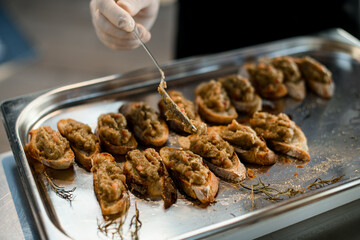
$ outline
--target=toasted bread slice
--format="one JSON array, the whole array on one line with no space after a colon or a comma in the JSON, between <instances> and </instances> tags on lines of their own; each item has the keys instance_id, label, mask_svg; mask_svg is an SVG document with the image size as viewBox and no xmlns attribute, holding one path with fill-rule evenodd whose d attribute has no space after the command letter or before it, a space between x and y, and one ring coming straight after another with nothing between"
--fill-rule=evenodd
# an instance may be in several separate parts
<instances>
[{"instance_id":1,"label":"toasted bread slice","mask_svg":"<svg viewBox=\"0 0 360 240\"><path fill-rule=\"evenodd\" d=\"M160 151L160 155L171 176L174 181L184 192L184 193L193 198L198 200L202 203L207 204L214 202L219 186L219 180L208 168L202 161L201 157L195 154L190 151L186 151L178 149L167 147L163 147Z\"/></svg>"},{"instance_id":2,"label":"toasted bread slice","mask_svg":"<svg viewBox=\"0 0 360 240\"><path fill-rule=\"evenodd\" d=\"M127 183L131 191L134 191L144 196L153 199L163 198L164 202L164 209L169 208L172 204L176 202L177 196L177 191L175 186L167 171L167 170L160 156L155 149L149 148L143 151L141 151L136 149L127 153L126 160L124 167L124 172L126 176Z\"/></svg>"},{"instance_id":3,"label":"toasted bread slice","mask_svg":"<svg viewBox=\"0 0 360 240\"><path fill-rule=\"evenodd\" d=\"M330 98L334 95L335 85L332 78L332 74L326 67L316 60L308 56L300 58L296 58L295 61L298 65L304 78L310 89L318 95L324 98Z\"/></svg>"},{"instance_id":4,"label":"toasted bread slice","mask_svg":"<svg viewBox=\"0 0 360 240\"><path fill-rule=\"evenodd\" d=\"M125 104L120 107L119 112L123 114L130 123L131 123L133 131L135 135L143 144L148 145L157 146L161 146L165 144L168 138L169 134L169 130L167 125L165 121L159 117L159 115L147 104L143 102L130 102Z\"/></svg>"},{"instance_id":5,"label":"toasted bread slice","mask_svg":"<svg viewBox=\"0 0 360 240\"><path fill-rule=\"evenodd\" d=\"M305 98L306 92L305 83L303 78L302 78L300 70L294 58L290 56L279 56L281 57L277 57L270 59L263 59L263 61L273 65L276 68L283 72L284 78L284 83L288 91L289 96L299 101L303 100Z\"/></svg>"},{"instance_id":6,"label":"toasted bread slice","mask_svg":"<svg viewBox=\"0 0 360 240\"><path fill-rule=\"evenodd\" d=\"M26 149L29 156L39 161L45 165L51 168L56 169L66 169L72 166L74 162L75 158L74 152L71 150L70 145L67 139L61 136L61 134L57 131L48 126L44 126L34 129L29 132L30 136L30 142L26 145Z\"/></svg>"},{"instance_id":7,"label":"toasted bread slice","mask_svg":"<svg viewBox=\"0 0 360 240\"><path fill-rule=\"evenodd\" d=\"M100 143L98 137L92 133L90 126L72 119L62 119L57 123L57 127L62 136L64 136L70 143L71 147L75 154L75 160L81 164L89 172L92 166L91 163L91 159L92 155L101 152Z\"/></svg>"},{"instance_id":8,"label":"toasted bread slice","mask_svg":"<svg viewBox=\"0 0 360 240\"><path fill-rule=\"evenodd\" d=\"M306 92L305 81L300 81L296 82L285 82L285 85L287 88L289 96L295 99L296 100L300 101L304 99L306 95Z\"/></svg>"},{"instance_id":9,"label":"toasted bread slice","mask_svg":"<svg viewBox=\"0 0 360 240\"><path fill-rule=\"evenodd\" d=\"M328 83L323 83L316 81L312 79L308 79L307 82L307 83L310 89L318 95L324 98L331 98L334 94L335 90L335 86L334 82Z\"/></svg>"},{"instance_id":10,"label":"toasted bread slice","mask_svg":"<svg viewBox=\"0 0 360 240\"><path fill-rule=\"evenodd\" d=\"M296 125L294 129L294 136L291 142L289 143L279 142L281 141L268 140L267 142L268 146L274 150L303 161L308 161L310 160L310 156L308 152L308 148L307 141L306 137L300 128L300 127Z\"/></svg>"},{"instance_id":11,"label":"toasted bread slice","mask_svg":"<svg viewBox=\"0 0 360 240\"><path fill-rule=\"evenodd\" d=\"M256 94L254 97L253 101L240 101L232 100L232 102L237 111L249 114L250 115L257 111L261 111L262 109L262 100L259 95Z\"/></svg>"},{"instance_id":12,"label":"toasted bread slice","mask_svg":"<svg viewBox=\"0 0 360 240\"><path fill-rule=\"evenodd\" d=\"M199 113L203 119L209 122L220 124L225 124L230 122L238 116L235 107L231 103L229 98L225 90L220 83L213 80L200 84L195 90L195 102L198 108Z\"/></svg>"},{"instance_id":13,"label":"toasted bread slice","mask_svg":"<svg viewBox=\"0 0 360 240\"><path fill-rule=\"evenodd\" d=\"M191 135L188 137L190 141L190 150L194 153L200 155L204 160L209 169L215 173L219 177L223 179L235 182L240 182L246 178L246 168L240 161L232 146L224 140L215 132L208 131L208 135Z\"/></svg>"},{"instance_id":14,"label":"toasted bread slice","mask_svg":"<svg viewBox=\"0 0 360 240\"><path fill-rule=\"evenodd\" d=\"M261 165L272 165L277 161L277 157L275 153L266 146L265 140L257 136L256 132L248 126L239 123L235 120L227 126L217 126L209 128L208 132L216 131L223 139L227 141L233 146L235 151L243 162Z\"/></svg>"},{"instance_id":15,"label":"toasted bread slice","mask_svg":"<svg viewBox=\"0 0 360 240\"><path fill-rule=\"evenodd\" d=\"M102 212L103 216L106 217L112 215L121 215L127 212L130 205L130 199L126 185L126 178L123 174L121 168L117 166L114 158L111 154L107 153L99 153L92 156L93 161L92 165L93 179L94 190Z\"/></svg>"},{"instance_id":16,"label":"toasted bread slice","mask_svg":"<svg viewBox=\"0 0 360 240\"><path fill-rule=\"evenodd\" d=\"M250 125L256 132L260 136L264 138L270 148L274 150L303 161L307 161L310 160L310 156L308 152L307 140L305 135L302 131L286 114L282 113L277 115L273 115L269 113L261 112L256 112L250 120Z\"/></svg>"},{"instance_id":17,"label":"toasted bread slice","mask_svg":"<svg viewBox=\"0 0 360 240\"><path fill-rule=\"evenodd\" d=\"M258 64L247 64L245 67L249 74L252 83L256 90L260 95L262 97L270 99L275 99L283 97L289 92L283 82L284 76L282 72L274 67L273 65L265 63L260 63Z\"/></svg>"},{"instance_id":18,"label":"toasted bread slice","mask_svg":"<svg viewBox=\"0 0 360 240\"><path fill-rule=\"evenodd\" d=\"M238 74L234 74L221 77L217 79L222 85L226 91L237 111L251 115L253 113L262 109L262 101L260 97L256 94L254 89L250 81L246 78Z\"/></svg>"},{"instance_id":19,"label":"toasted bread slice","mask_svg":"<svg viewBox=\"0 0 360 240\"><path fill-rule=\"evenodd\" d=\"M97 127L96 130L96 134L99 138L101 142L103 148L110 153L114 154L125 155L129 151L136 149L138 144L135 138L131 132L127 128L127 122L125 117L120 113L106 113L108 114L103 114L98 117Z\"/></svg>"}]
</instances>

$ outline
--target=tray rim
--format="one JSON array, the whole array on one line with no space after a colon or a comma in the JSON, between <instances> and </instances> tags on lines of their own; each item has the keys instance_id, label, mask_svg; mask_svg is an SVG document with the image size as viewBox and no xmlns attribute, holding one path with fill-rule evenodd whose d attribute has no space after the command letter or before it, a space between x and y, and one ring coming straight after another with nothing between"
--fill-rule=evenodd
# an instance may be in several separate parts
<instances>
[{"instance_id":1,"label":"tray rim","mask_svg":"<svg viewBox=\"0 0 360 240\"><path fill-rule=\"evenodd\" d=\"M43 205L39 202L40 196L34 179L30 167L27 162L26 158L18 132L19 123L19 119L25 108L32 102L40 97L53 94L53 93L78 87L91 85L113 80L124 77L133 77L145 72L150 72L151 68L146 68L123 74L116 74L79 83L73 84L58 88L47 90L37 93L6 100L1 103L2 118L16 162L21 178L27 198L30 203L31 208L41 239L48 239L50 235L52 239L61 239L68 238L49 218ZM219 227L230 226L234 226L227 229L237 227L235 223L239 223L243 217L243 215L229 221L226 221L196 230L180 236L178 238L190 238L205 237L211 233L220 233ZM357 39L340 29L336 29L324 34L328 40L335 40L337 42L344 43L359 47L360 43ZM196 57L185 59L178 61L173 61L163 66L171 66L206 58L215 58L219 56L225 56L241 50L245 51L264 46L283 42L289 40L287 39L278 41L249 47L235 51L232 51L200 57ZM353 180L348 183L343 183L329 191L326 187L321 192L310 195L312 198L321 193L324 197L338 194L360 186L360 180ZM259 210L256 214L251 214L255 217L264 211L268 212L283 205L288 205L289 201L282 203L272 205ZM23 110L14 113L10 116L6 115L5 105L10 103ZM296 203L303 198L306 199L299 205L306 205L314 201L309 199L309 196L305 195L292 200ZM310 38L315 36L301 36L290 39ZM15 125L10 122L14 119L16 119ZM286 209L274 215L275 216L284 212ZM315 38L325 37L320 34Z\"/></svg>"}]
</instances>

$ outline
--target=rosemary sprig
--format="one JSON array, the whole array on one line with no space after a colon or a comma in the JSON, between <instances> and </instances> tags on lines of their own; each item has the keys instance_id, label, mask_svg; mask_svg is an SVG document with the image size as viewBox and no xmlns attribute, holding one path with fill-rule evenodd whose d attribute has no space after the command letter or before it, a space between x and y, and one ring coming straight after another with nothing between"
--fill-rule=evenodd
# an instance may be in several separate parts
<instances>
[{"instance_id":1,"label":"rosemary sprig","mask_svg":"<svg viewBox=\"0 0 360 240\"><path fill-rule=\"evenodd\" d=\"M76 187L75 187L70 190L65 190L65 188L57 185L53 181L48 175L46 171L45 170L44 174L51 188L57 195L66 200L70 202L70 205L73 199L74 201L75 196L73 193L76 189Z\"/></svg>"},{"instance_id":2,"label":"rosemary sprig","mask_svg":"<svg viewBox=\"0 0 360 240\"><path fill-rule=\"evenodd\" d=\"M122 227L125 221L123 217L118 218L114 217L116 218L110 218L109 220L102 222L101 222L97 219L98 230L103 234L107 237L110 233L113 240L115 237L119 237L122 240L123 240Z\"/></svg>"},{"instance_id":3,"label":"rosemary sprig","mask_svg":"<svg viewBox=\"0 0 360 240\"><path fill-rule=\"evenodd\" d=\"M124 236L122 230L126 217L124 216L114 215L107 220L103 222L101 222L97 219L98 230L107 237L111 237L113 239L119 239L123 240ZM142 223L139 218L140 218L140 213L137 207L137 203L135 200L135 213L133 217L131 218L129 227L128 231L131 231L131 239L138 240L139 238L138 233L142 225ZM134 230L132 230L133 225L134 226ZM127 231L126 235L129 233Z\"/></svg>"},{"instance_id":4,"label":"rosemary sprig","mask_svg":"<svg viewBox=\"0 0 360 240\"><path fill-rule=\"evenodd\" d=\"M255 205L254 201L254 194L263 194L265 195L265 199L271 201L280 201L284 199L284 197L288 197L289 198L294 197L300 194L302 194L310 190L317 189L336 183L344 177L344 175L342 175L338 177L332 177L331 179L327 180L323 180L320 178L315 179L315 181L308 185L304 187L297 189L292 188L288 188L284 191L281 191L275 188L271 187L270 188L270 184L266 184L259 179L257 184L253 184L249 185L243 183L239 183L243 188L251 191L251 197L252 201L251 208L252 210Z\"/></svg>"},{"instance_id":5,"label":"rosemary sprig","mask_svg":"<svg viewBox=\"0 0 360 240\"><path fill-rule=\"evenodd\" d=\"M134 231L131 231L131 235L132 239L138 240L139 239L138 232L142 226L142 223L139 218L140 217L140 213L137 207L137 203L135 200L135 215L132 217L130 225L130 229L134 224L135 227Z\"/></svg>"}]
</instances>

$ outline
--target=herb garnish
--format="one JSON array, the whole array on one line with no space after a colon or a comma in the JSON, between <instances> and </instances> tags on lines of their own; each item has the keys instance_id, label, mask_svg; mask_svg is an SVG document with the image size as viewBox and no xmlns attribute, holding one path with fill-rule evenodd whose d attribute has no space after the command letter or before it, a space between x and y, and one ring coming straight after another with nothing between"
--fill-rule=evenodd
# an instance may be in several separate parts
<instances>
[{"instance_id":1,"label":"herb garnish","mask_svg":"<svg viewBox=\"0 0 360 240\"><path fill-rule=\"evenodd\" d=\"M75 196L73 193L76 189L76 187L75 187L70 190L65 190L65 188L57 185L53 181L48 175L46 171L45 170L44 174L51 188L57 195L66 200L70 202L70 205L73 199L74 201Z\"/></svg>"},{"instance_id":2,"label":"herb garnish","mask_svg":"<svg viewBox=\"0 0 360 240\"><path fill-rule=\"evenodd\" d=\"M138 234L138 232L142 226L142 222L139 219L139 215L140 217L139 211L137 207L137 203L135 200L135 215L132 217L130 225L130 229L134 224L135 226L135 230L133 231L131 231L131 235L132 239L138 240L139 239Z\"/></svg>"},{"instance_id":3,"label":"herb garnish","mask_svg":"<svg viewBox=\"0 0 360 240\"><path fill-rule=\"evenodd\" d=\"M101 222L97 219L98 230L103 234L108 237L111 234L112 239L119 238L124 240L124 236L122 232L122 228L124 224L126 217L127 216L120 216L118 214L113 216L107 217L107 221ZM139 238L138 233L142 225L142 223L139 218L140 218L140 213L137 207L137 203L135 200L135 213L133 217L131 218L130 223L129 230L127 231L131 231L131 239L138 240ZM134 226L135 230L130 230Z\"/></svg>"},{"instance_id":4,"label":"herb garnish","mask_svg":"<svg viewBox=\"0 0 360 240\"><path fill-rule=\"evenodd\" d=\"M302 194L310 190L317 189L336 183L344 177L344 175L337 177L333 177L328 180L323 180L320 178L315 179L315 181L308 185L304 187L297 189L291 188L287 188L284 192L270 186L270 184L265 184L259 177L258 183L249 185L242 183L238 184L243 188L251 191L251 212L255 207L255 194L261 194L265 195L264 199L271 201L280 201L284 199L285 196L289 198L297 196L298 194Z\"/></svg>"},{"instance_id":5,"label":"herb garnish","mask_svg":"<svg viewBox=\"0 0 360 240\"><path fill-rule=\"evenodd\" d=\"M109 233L111 233L113 239L117 236L121 238L119 239L124 239L122 233L122 227L124 223L124 219L123 217L117 218L119 217L113 217L106 221L101 223L97 219L98 230L106 236L108 236Z\"/></svg>"}]
</instances>

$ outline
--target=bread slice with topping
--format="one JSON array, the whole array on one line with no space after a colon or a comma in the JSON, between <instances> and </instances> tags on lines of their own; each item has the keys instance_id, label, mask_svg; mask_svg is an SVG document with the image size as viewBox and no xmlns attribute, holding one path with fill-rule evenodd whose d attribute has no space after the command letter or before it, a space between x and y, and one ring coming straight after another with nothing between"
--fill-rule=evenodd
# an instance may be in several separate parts
<instances>
[{"instance_id":1,"label":"bread slice with topping","mask_svg":"<svg viewBox=\"0 0 360 240\"><path fill-rule=\"evenodd\" d=\"M221 83L214 80L210 80L212 81L201 83L195 90L195 102L198 108L199 113L202 118L207 121L212 123L221 124L225 124L230 122L238 116L235 107L231 103L229 98L225 90L222 86Z\"/></svg>"},{"instance_id":2,"label":"bread slice with topping","mask_svg":"<svg viewBox=\"0 0 360 240\"><path fill-rule=\"evenodd\" d=\"M233 147L226 141L221 138L216 132L207 131L209 132L205 135L191 135L188 137L190 141L190 151L201 156L204 160L207 166L219 177L226 180L236 182L240 182L246 178L246 170L245 166L241 163Z\"/></svg>"},{"instance_id":3,"label":"bread slice with topping","mask_svg":"<svg viewBox=\"0 0 360 240\"><path fill-rule=\"evenodd\" d=\"M298 65L305 80L310 89L318 95L324 98L330 98L333 96L335 89L335 85L332 76L331 72L323 65L316 60L308 56L302 58L298 58L295 60Z\"/></svg>"},{"instance_id":4,"label":"bread slice with topping","mask_svg":"<svg viewBox=\"0 0 360 240\"><path fill-rule=\"evenodd\" d=\"M257 136L256 132L250 127L239 123L234 119L233 122L226 126L216 126L208 128L208 132L217 132L222 138L228 142L233 146L235 151L239 156L242 161L249 163L261 165L270 165L274 164L277 160L277 155L273 151L268 148L264 139Z\"/></svg>"},{"instance_id":5,"label":"bread slice with topping","mask_svg":"<svg viewBox=\"0 0 360 240\"><path fill-rule=\"evenodd\" d=\"M37 129L34 129L29 132L30 140L25 149L30 157L39 161L45 165L51 168L56 169L65 169L69 168L73 165L75 158L74 152L73 152L67 139L62 136L58 131L54 130L49 126L42 126Z\"/></svg>"},{"instance_id":6,"label":"bread slice with topping","mask_svg":"<svg viewBox=\"0 0 360 240\"><path fill-rule=\"evenodd\" d=\"M143 144L148 145L157 146L161 146L165 144L168 138L169 134L169 130L167 125L165 121L159 117L159 114L152 108L147 104L143 102L130 102L125 104L120 107L119 112L124 115L129 123L131 123L132 128L135 135Z\"/></svg>"},{"instance_id":7,"label":"bread slice with topping","mask_svg":"<svg viewBox=\"0 0 360 240\"><path fill-rule=\"evenodd\" d=\"M143 151L138 150L138 149L128 152L126 156L126 161L124 165L124 172L126 176L127 183L130 190L139 193L145 197L156 200L156 199L161 198L164 200L164 207L165 209L169 208L172 204L176 202L177 196L177 190L172 180L169 175L167 170L160 156L154 148L148 148Z\"/></svg>"},{"instance_id":8,"label":"bread slice with topping","mask_svg":"<svg viewBox=\"0 0 360 240\"><path fill-rule=\"evenodd\" d=\"M94 134L93 134L91 129L89 125L82 123L72 119L63 119L57 122L57 127L62 136L64 136L70 143L71 147L75 154L75 160L81 164L89 172L92 166L91 163L91 159L92 155L101 152L100 143L98 137Z\"/></svg>"},{"instance_id":9,"label":"bread slice with topping","mask_svg":"<svg viewBox=\"0 0 360 240\"><path fill-rule=\"evenodd\" d=\"M308 152L307 138L300 128L284 113L276 115L264 112L256 112L250 120L250 125L255 131L258 135L264 138L270 148L274 150L295 158L299 160L306 161L310 160L310 156Z\"/></svg>"},{"instance_id":10,"label":"bread slice with topping","mask_svg":"<svg viewBox=\"0 0 360 240\"><path fill-rule=\"evenodd\" d=\"M186 151L178 149L167 147L163 147L160 151L160 155L171 176L174 181L183 192L192 198L199 200L202 204L209 204L214 202L219 186L219 180L208 168L203 162L201 156L195 154L190 151Z\"/></svg>"},{"instance_id":11,"label":"bread slice with topping","mask_svg":"<svg viewBox=\"0 0 360 240\"><path fill-rule=\"evenodd\" d=\"M112 154L125 155L129 151L136 149L138 144L135 138L128 128L126 118L120 113L106 113L108 114L103 114L98 117L97 127L96 130L96 134L99 138L102 146L105 150Z\"/></svg>"},{"instance_id":12,"label":"bread slice with topping","mask_svg":"<svg viewBox=\"0 0 360 240\"><path fill-rule=\"evenodd\" d=\"M102 212L103 216L106 218L112 215L122 215L127 212L130 205L130 199L126 185L126 178L121 169L116 163L114 158L111 154L107 153L98 153L92 156L92 161L93 161L91 170L93 174L93 180L94 190Z\"/></svg>"}]
</instances>

